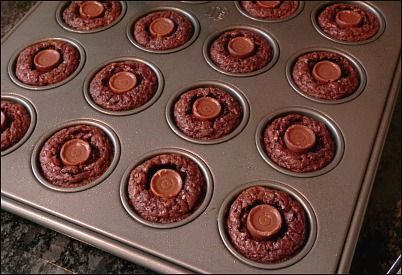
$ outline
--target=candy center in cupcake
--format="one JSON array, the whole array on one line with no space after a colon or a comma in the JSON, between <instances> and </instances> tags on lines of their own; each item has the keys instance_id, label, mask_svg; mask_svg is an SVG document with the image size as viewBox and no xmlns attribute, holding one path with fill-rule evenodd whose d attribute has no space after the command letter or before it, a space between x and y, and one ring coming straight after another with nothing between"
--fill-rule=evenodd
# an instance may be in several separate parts
<instances>
[{"instance_id":1,"label":"candy center in cupcake","mask_svg":"<svg viewBox=\"0 0 402 275\"><path fill-rule=\"evenodd\" d=\"M171 198L177 196L181 190L183 185L182 179L179 173L172 169L160 169L152 176L150 186L151 190L153 194L159 197L166 198Z\"/></svg>"},{"instance_id":2,"label":"candy center in cupcake","mask_svg":"<svg viewBox=\"0 0 402 275\"><path fill-rule=\"evenodd\" d=\"M286 131L284 137L285 144L288 149L293 152L298 153L303 153L307 152L315 145L316 139L315 133L309 128L303 125L296 124L289 127Z\"/></svg>"},{"instance_id":3,"label":"candy center in cupcake","mask_svg":"<svg viewBox=\"0 0 402 275\"><path fill-rule=\"evenodd\" d=\"M335 20L338 26L346 28L347 27L354 27L360 25L360 24L362 20L362 16L357 12L350 10L342 10L344 11L339 11L336 15Z\"/></svg>"},{"instance_id":4,"label":"candy center in cupcake","mask_svg":"<svg viewBox=\"0 0 402 275\"><path fill-rule=\"evenodd\" d=\"M201 97L196 100L193 105L192 110L194 116L199 119L204 120L210 120L215 118L220 115L221 109L221 105L219 101L214 98L210 97Z\"/></svg>"},{"instance_id":5,"label":"candy center in cupcake","mask_svg":"<svg viewBox=\"0 0 402 275\"><path fill-rule=\"evenodd\" d=\"M325 60L319 62L314 65L312 72L313 77L317 80L323 82L331 82L336 81L341 77L342 73L341 69L339 65L335 63L330 61Z\"/></svg>"},{"instance_id":6,"label":"candy center in cupcake","mask_svg":"<svg viewBox=\"0 0 402 275\"><path fill-rule=\"evenodd\" d=\"M7 120L6 116L2 110L1 113L1 129L2 131L6 128Z\"/></svg>"},{"instance_id":7,"label":"candy center in cupcake","mask_svg":"<svg viewBox=\"0 0 402 275\"><path fill-rule=\"evenodd\" d=\"M37 70L42 71L49 71L56 67L57 67L61 60L61 56L59 52L57 50L51 49L46 49L38 52L34 57L34 63Z\"/></svg>"},{"instance_id":8,"label":"candy center in cupcake","mask_svg":"<svg viewBox=\"0 0 402 275\"><path fill-rule=\"evenodd\" d=\"M278 7L281 3L281 1L256 1L256 3L259 7L268 9L272 9Z\"/></svg>"},{"instance_id":9,"label":"candy center in cupcake","mask_svg":"<svg viewBox=\"0 0 402 275\"><path fill-rule=\"evenodd\" d=\"M104 7L101 2L95 1L83 1L85 2L80 5L79 13L80 11L80 16L85 19L90 19L95 18L101 16L104 11Z\"/></svg>"},{"instance_id":10,"label":"candy center in cupcake","mask_svg":"<svg viewBox=\"0 0 402 275\"><path fill-rule=\"evenodd\" d=\"M249 38L243 37L236 37L232 39L231 39L228 44L228 50L231 55L237 57L241 58L245 58L250 56L254 53L255 49L255 45L253 41L252 42Z\"/></svg>"},{"instance_id":11,"label":"candy center in cupcake","mask_svg":"<svg viewBox=\"0 0 402 275\"><path fill-rule=\"evenodd\" d=\"M150 32L153 36L158 37L164 37L170 35L173 31L175 27L175 26L174 22L170 19L161 17L162 18L158 18L152 21L149 27Z\"/></svg>"},{"instance_id":12,"label":"candy center in cupcake","mask_svg":"<svg viewBox=\"0 0 402 275\"><path fill-rule=\"evenodd\" d=\"M60 157L64 165L72 166L76 166L84 163L89 159L91 152L91 148L89 143L81 139L72 139L63 144L63 145L60 152Z\"/></svg>"},{"instance_id":13,"label":"candy center in cupcake","mask_svg":"<svg viewBox=\"0 0 402 275\"><path fill-rule=\"evenodd\" d=\"M261 240L275 236L280 230L282 225L282 218L278 210L274 207L270 205L266 204L262 204L256 206L252 208L247 217L246 225L249 232L256 240Z\"/></svg>"},{"instance_id":14,"label":"candy center in cupcake","mask_svg":"<svg viewBox=\"0 0 402 275\"><path fill-rule=\"evenodd\" d=\"M122 71L115 74L113 74L109 80L109 88L115 93L119 93L117 94L124 93L128 91L129 91L135 87L137 83L137 80L136 75L130 72Z\"/></svg>"}]
</instances>

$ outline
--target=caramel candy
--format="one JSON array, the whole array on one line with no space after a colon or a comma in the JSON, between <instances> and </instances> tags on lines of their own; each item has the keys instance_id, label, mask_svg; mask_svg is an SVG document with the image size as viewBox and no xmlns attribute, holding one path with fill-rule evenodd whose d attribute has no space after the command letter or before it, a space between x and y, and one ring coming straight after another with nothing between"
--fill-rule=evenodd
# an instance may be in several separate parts
<instances>
[{"instance_id":1,"label":"caramel candy","mask_svg":"<svg viewBox=\"0 0 402 275\"><path fill-rule=\"evenodd\" d=\"M119 93L117 94L124 93L128 91L129 91L135 87L137 83L137 80L136 75L130 72L122 71L111 76L109 80L109 88L115 93Z\"/></svg>"},{"instance_id":2,"label":"caramel candy","mask_svg":"<svg viewBox=\"0 0 402 275\"><path fill-rule=\"evenodd\" d=\"M232 39L231 39L228 44L228 50L231 55L236 57L245 58L250 56L254 53L255 49L255 45L253 41L252 42L249 38L243 37L236 37Z\"/></svg>"},{"instance_id":3,"label":"caramel candy","mask_svg":"<svg viewBox=\"0 0 402 275\"><path fill-rule=\"evenodd\" d=\"M201 120L210 120L215 118L220 115L221 110L221 106L219 101L214 98L210 97L201 97L196 100L193 104L192 111L194 116L197 118Z\"/></svg>"},{"instance_id":4,"label":"caramel candy","mask_svg":"<svg viewBox=\"0 0 402 275\"><path fill-rule=\"evenodd\" d=\"M159 197L166 198L171 198L177 196L181 190L183 185L182 179L180 175L177 171L170 169L160 169L152 176L150 186L151 192L155 195Z\"/></svg>"},{"instance_id":5,"label":"caramel candy","mask_svg":"<svg viewBox=\"0 0 402 275\"><path fill-rule=\"evenodd\" d=\"M335 63L330 61L325 60L319 62L314 65L312 72L313 77L319 81L324 82L332 82L337 80L341 77L342 73L341 69L339 65Z\"/></svg>"},{"instance_id":6,"label":"caramel candy","mask_svg":"<svg viewBox=\"0 0 402 275\"><path fill-rule=\"evenodd\" d=\"M79 12L81 17L85 19L90 19L95 18L101 16L104 11L104 7L103 4L97 1L84 1L80 6Z\"/></svg>"},{"instance_id":7,"label":"caramel candy","mask_svg":"<svg viewBox=\"0 0 402 275\"><path fill-rule=\"evenodd\" d=\"M84 163L89 159L91 152L91 148L89 143L81 139L72 139L63 144L63 145L60 152L60 157L64 165L71 166L76 166Z\"/></svg>"},{"instance_id":8,"label":"caramel candy","mask_svg":"<svg viewBox=\"0 0 402 275\"><path fill-rule=\"evenodd\" d=\"M175 26L174 22L170 19L161 17L162 18L158 18L152 21L149 27L150 33L154 36L164 37L170 35L173 31Z\"/></svg>"},{"instance_id":9,"label":"caramel candy","mask_svg":"<svg viewBox=\"0 0 402 275\"><path fill-rule=\"evenodd\" d=\"M2 110L1 112L1 130L4 130L6 127L7 120L6 116L3 112Z\"/></svg>"},{"instance_id":10,"label":"caramel candy","mask_svg":"<svg viewBox=\"0 0 402 275\"><path fill-rule=\"evenodd\" d=\"M350 10L342 10L344 11L339 11L336 15L335 20L338 26L345 28L350 27L354 27L360 25L362 19L361 15L357 12Z\"/></svg>"},{"instance_id":11,"label":"caramel candy","mask_svg":"<svg viewBox=\"0 0 402 275\"><path fill-rule=\"evenodd\" d=\"M259 7L268 9L272 9L278 7L281 3L281 1L256 1L256 3Z\"/></svg>"},{"instance_id":12,"label":"caramel candy","mask_svg":"<svg viewBox=\"0 0 402 275\"><path fill-rule=\"evenodd\" d=\"M298 153L304 153L310 150L314 145L316 141L316 137L314 132L309 128L300 124L296 124L289 127L286 131L284 137L285 144L288 149L293 152Z\"/></svg>"},{"instance_id":13,"label":"caramel candy","mask_svg":"<svg viewBox=\"0 0 402 275\"><path fill-rule=\"evenodd\" d=\"M280 231L282 224L282 218L278 210L274 207L270 205L266 204L262 204L256 206L252 208L247 217L246 225L249 232L255 239L259 240L263 240L267 238L272 237Z\"/></svg>"},{"instance_id":14,"label":"caramel candy","mask_svg":"<svg viewBox=\"0 0 402 275\"><path fill-rule=\"evenodd\" d=\"M61 60L61 56L59 52L57 50L51 49L40 50L35 56L34 59L34 63L37 70L42 71L49 71L56 67L57 67Z\"/></svg>"}]
</instances>

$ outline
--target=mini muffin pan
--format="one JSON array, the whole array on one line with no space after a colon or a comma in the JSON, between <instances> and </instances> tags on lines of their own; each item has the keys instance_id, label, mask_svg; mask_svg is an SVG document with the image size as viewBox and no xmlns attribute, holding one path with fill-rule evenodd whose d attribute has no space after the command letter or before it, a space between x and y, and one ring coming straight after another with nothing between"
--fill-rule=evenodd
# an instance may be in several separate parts
<instances>
[{"instance_id":1,"label":"mini muffin pan","mask_svg":"<svg viewBox=\"0 0 402 275\"><path fill-rule=\"evenodd\" d=\"M18 25L2 40L1 71L1 98L20 98L31 114L31 128L14 151L1 152L1 192L2 208L160 272L173 273L342 273L348 272L393 110L399 90L400 78L400 2L356 3L373 9L382 21L378 36L363 43L340 43L321 35L314 22L318 10L329 3L305 1L296 15L284 21L266 22L251 19L239 11L237 2L194 1L190 4L184 2L135 1L125 3L126 9L121 19L101 31L86 33L69 31L61 26L56 19L64 2L39 2ZM309 234L304 248L290 260L276 264L259 264L246 259L234 250L225 233L225 214L230 203L239 192L251 185L261 185L285 191L302 204L306 211ZM126 197L127 179L132 168L149 157L166 152L183 154L194 160L200 167L206 179L207 193L202 205L189 218L170 225L151 224L139 219L127 204ZM44 180L38 168L38 153L43 143L52 133L67 125L86 123L102 128L111 140L115 150L113 161L109 169L99 180L72 192L62 192ZM260 140L264 126L278 116L295 112L307 115L326 123L336 145L336 154L330 165L313 173L297 174L276 167L262 151ZM204 85L220 87L237 98L243 109L243 119L235 131L219 140L211 142L199 142L185 137L175 126L171 116L172 106L182 92ZM88 83L101 65L124 58L144 62L158 73L159 90L147 105L121 115L97 108L88 96ZM343 54L358 68L361 78L361 88L349 97L333 102L316 100L298 94L289 76L290 68L299 54L323 49ZM62 39L75 45L81 52L81 62L75 73L63 82L43 87L33 87L19 83L14 74L16 58L21 49L44 39ZM263 70L246 75L230 75L214 68L208 58L208 47L215 36L233 28L248 28L264 34L274 48L274 58ZM195 33L188 43L176 49L154 52L136 46L131 35L134 21L152 11L170 9L185 13L194 25Z\"/></svg>"}]
</instances>

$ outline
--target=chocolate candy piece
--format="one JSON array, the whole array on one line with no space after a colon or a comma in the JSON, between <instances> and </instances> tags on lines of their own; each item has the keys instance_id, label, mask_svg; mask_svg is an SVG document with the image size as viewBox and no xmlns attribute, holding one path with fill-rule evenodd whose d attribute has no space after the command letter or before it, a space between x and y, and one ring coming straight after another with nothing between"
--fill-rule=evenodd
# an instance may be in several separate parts
<instances>
[{"instance_id":1,"label":"chocolate candy piece","mask_svg":"<svg viewBox=\"0 0 402 275\"><path fill-rule=\"evenodd\" d=\"M81 17L85 19L90 19L98 17L104 12L104 7L101 2L95 1L84 1L80 6L79 12Z\"/></svg>"},{"instance_id":2,"label":"chocolate candy piece","mask_svg":"<svg viewBox=\"0 0 402 275\"><path fill-rule=\"evenodd\" d=\"M129 91L135 87L137 83L137 80L136 75L130 72L122 71L112 75L112 76L109 80L109 88L115 93L124 93L128 91Z\"/></svg>"},{"instance_id":3,"label":"chocolate candy piece","mask_svg":"<svg viewBox=\"0 0 402 275\"><path fill-rule=\"evenodd\" d=\"M150 186L152 193L157 196L164 198L171 198L177 196L182 188L183 184L182 179L180 175L177 171L170 169L160 169L152 176Z\"/></svg>"},{"instance_id":4,"label":"chocolate candy piece","mask_svg":"<svg viewBox=\"0 0 402 275\"><path fill-rule=\"evenodd\" d=\"M266 204L262 204L256 206L252 208L247 217L246 227L249 232L255 239L259 240L263 240L267 238L275 236L275 234L279 232L281 228L282 222L282 218L278 210L274 207L270 205Z\"/></svg>"},{"instance_id":5,"label":"chocolate candy piece","mask_svg":"<svg viewBox=\"0 0 402 275\"><path fill-rule=\"evenodd\" d=\"M342 73L341 69L339 65L335 63L330 61L325 60L319 62L314 65L312 72L313 77L317 80L323 82L332 82L337 80L341 77Z\"/></svg>"},{"instance_id":6,"label":"chocolate candy piece","mask_svg":"<svg viewBox=\"0 0 402 275\"><path fill-rule=\"evenodd\" d=\"M3 112L2 110L1 112L1 130L3 131L6 127L7 120L6 116Z\"/></svg>"},{"instance_id":7,"label":"chocolate candy piece","mask_svg":"<svg viewBox=\"0 0 402 275\"><path fill-rule=\"evenodd\" d=\"M342 10L344 11L339 11L336 15L335 20L338 26L345 28L350 27L354 27L360 25L360 24L362 20L362 16L357 12L350 10Z\"/></svg>"},{"instance_id":8,"label":"chocolate candy piece","mask_svg":"<svg viewBox=\"0 0 402 275\"><path fill-rule=\"evenodd\" d=\"M79 139L72 139L63 144L63 145L60 152L60 157L64 165L71 166L76 166L84 163L89 159L91 152L91 148L89 143L83 140Z\"/></svg>"},{"instance_id":9,"label":"chocolate candy piece","mask_svg":"<svg viewBox=\"0 0 402 275\"><path fill-rule=\"evenodd\" d=\"M256 3L259 7L268 9L272 9L278 7L281 3L281 1L256 1Z\"/></svg>"},{"instance_id":10,"label":"chocolate candy piece","mask_svg":"<svg viewBox=\"0 0 402 275\"><path fill-rule=\"evenodd\" d=\"M314 145L316 141L316 137L314 132L309 128L300 124L296 124L289 127L286 131L284 137L285 144L288 149L293 152L298 153L304 153L310 150Z\"/></svg>"},{"instance_id":11,"label":"chocolate candy piece","mask_svg":"<svg viewBox=\"0 0 402 275\"><path fill-rule=\"evenodd\" d=\"M57 67L61 60L61 56L59 52L57 50L51 49L46 49L38 52L34 57L34 63L37 70L42 71L49 71L56 67Z\"/></svg>"},{"instance_id":12,"label":"chocolate candy piece","mask_svg":"<svg viewBox=\"0 0 402 275\"><path fill-rule=\"evenodd\" d=\"M201 97L196 100L193 104L192 109L193 115L197 118L201 120L208 120L216 118L220 114L221 110L221 105L219 101L214 98L210 97Z\"/></svg>"},{"instance_id":13,"label":"chocolate candy piece","mask_svg":"<svg viewBox=\"0 0 402 275\"><path fill-rule=\"evenodd\" d=\"M149 27L150 33L154 36L164 37L170 35L173 31L175 26L174 22L170 19L161 17L162 18L158 18L152 21Z\"/></svg>"},{"instance_id":14,"label":"chocolate candy piece","mask_svg":"<svg viewBox=\"0 0 402 275\"><path fill-rule=\"evenodd\" d=\"M249 38L243 37L236 37L232 39L231 39L228 44L228 50L231 55L236 57L245 58L250 56L254 53L255 49L255 44Z\"/></svg>"}]
</instances>

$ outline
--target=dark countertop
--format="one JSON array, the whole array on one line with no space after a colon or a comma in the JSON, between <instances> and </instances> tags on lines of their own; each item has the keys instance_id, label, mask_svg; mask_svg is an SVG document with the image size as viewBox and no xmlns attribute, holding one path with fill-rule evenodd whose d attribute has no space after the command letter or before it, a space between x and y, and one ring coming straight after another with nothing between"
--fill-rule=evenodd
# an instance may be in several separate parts
<instances>
[{"instance_id":1,"label":"dark countertop","mask_svg":"<svg viewBox=\"0 0 402 275\"><path fill-rule=\"evenodd\" d=\"M145 268L129 262L86 244L21 218L5 211L1 210L1 273L97 273L152 274L153 272ZM375 181L372 193L351 269L351 273L385 273L401 252L401 122L401 107L399 98L394 114ZM1 1L1 36L3 37L35 3L25 1L9 2Z\"/></svg>"}]
</instances>

